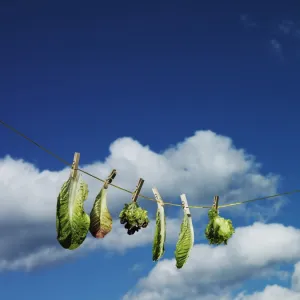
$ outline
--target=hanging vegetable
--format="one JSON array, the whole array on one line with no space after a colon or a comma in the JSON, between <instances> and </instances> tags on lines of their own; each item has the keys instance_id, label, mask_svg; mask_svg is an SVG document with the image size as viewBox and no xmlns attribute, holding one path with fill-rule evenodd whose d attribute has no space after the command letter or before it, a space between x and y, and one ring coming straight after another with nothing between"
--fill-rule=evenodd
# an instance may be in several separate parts
<instances>
[{"instance_id":1,"label":"hanging vegetable","mask_svg":"<svg viewBox=\"0 0 300 300\"><path fill-rule=\"evenodd\" d=\"M91 221L90 224L90 233L96 238L104 238L112 229L112 218L107 206L107 192L108 186L116 176L116 171L114 168L106 180L103 187L100 192L97 196L94 203L90 216Z\"/></svg>"},{"instance_id":2,"label":"hanging vegetable","mask_svg":"<svg viewBox=\"0 0 300 300\"><path fill-rule=\"evenodd\" d=\"M189 256L191 250L194 244L194 232L191 215L190 212L185 194L182 194L181 197L182 204L184 209L184 214L183 221L181 225L180 233L178 241L176 245L175 255L176 263L176 267L179 269L183 267L183 266L186 262Z\"/></svg>"},{"instance_id":3,"label":"hanging vegetable","mask_svg":"<svg viewBox=\"0 0 300 300\"><path fill-rule=\"evenodd\" d=\"M78 248L82 244L85 239L89 229L90 221L89 216L85 213L83 205L88 195L88 186L81 178L79 174L74 177L70 177L63 185L57 199L56 227L57 231L57 239L61 246L66 249L72 250Z\"/></svg>"},{"instance_id":4,"label":"hanging vegetable","mask_svg":"<svg viewBox=\"0 0 300 300\"><path fill-rule=\"evenodd\" d=\"M90 214L90 233L96 238L104 238L112 229L112 218L107 206L107 189L102 188L100 192L97 196L94 203L92 210Z\"/></svg>"},{"instance_id":5,"label":"hanging vegetable","mask_svg":"<svg viewBox=\"0 0 300 300\"><path fill-rule=\"evenodd\" d=\"M125 229L127 229L128 236L129 235L133 235L137 230L138 232L141 228L145 228L148 226L149 222L148 215L147 211L143 209L138 205L137 200L140 191L145 180L141 179L140 179L137 187L134 193L133 192L132 202L129 204L125 204L125 205L119 216L121 225L122 224L124 224Z\"/></svg>"},{"instance_id":6,"label":"hanging vegetable","mask_svg":"<svg viewBox=\"0 0 300 300\"><path fill-rule=\"evenodd\" d=\"M222 218L218 214L218 210L214 207L208 211L209 222L205 231L206 238L208 239L210 245L211 244L216 244L218 245L223 243L227 246L227 242L231 237L235 231L231 220Z\"/></svg>"},{"instance_id":7,"label":"hanging vegetable","mask_svg":"<svg viewBox=\"0 0 300 300\"><path fill-rule=\"evenodd\" d=\"M153 261L158 261L163 255L165 251L164 246L164 245L166 238L166 219L164 209L164 204L156 188L153 188L152 190L154 194L157 201L156 223L155 233L154 238L152 250L153 258L152 256Z\"/></svg>"},{"instance_id":8,"label":"hanging vegetable","mask_svg":"<svg viewBox=\"0 0 300 300\"><path fill-rule=\"evenodd\" d=\"M133 235L136 231L138 232L141 228L145 228L149 225L149 220L147 215L147 211L141 208L136 202L133 202L129 204L125 204L125 206L121 212L119 216L121 225L122 224L126 224L124 226L127 231L128 235Z\"/></svg>"}]
</instances>

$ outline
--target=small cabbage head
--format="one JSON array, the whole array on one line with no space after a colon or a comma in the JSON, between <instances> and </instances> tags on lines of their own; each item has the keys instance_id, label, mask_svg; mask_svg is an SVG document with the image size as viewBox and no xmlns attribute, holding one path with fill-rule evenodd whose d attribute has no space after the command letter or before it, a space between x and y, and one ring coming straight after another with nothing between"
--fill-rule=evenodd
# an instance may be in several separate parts
<instances>
[{"instance_id":1,"label":"small cabbage head","mask_svg":"<svg viewBox=\"0 0 300 300\"><path fill-rule=\"evenodd\" d=\"M130 236L131 235L138 231L142 228L146 228L148 226L149 222L148 214L146 210L142 209L136 202L132 202L129 204L125 204L125 205L119 216L120 222L122 225L123 223L126 230L127 228L127 232Z\"/></svg>"},{"instance_id":2,"label":"small cabbage head","mask_svg":"<svg viewBox=\"0 0 300 300\"><path fill-rule=\"evenodd\" d=\"M208 238L209 244L217 244L215 245L223 244L227 245L227 242L231 237L235 231L231 220L227 219L225 219L219 216L217 210L213 208L209 210L208 214L209 218L209 222L206 228L205 233L207 240Z\"/></svg>"}]
</instances>

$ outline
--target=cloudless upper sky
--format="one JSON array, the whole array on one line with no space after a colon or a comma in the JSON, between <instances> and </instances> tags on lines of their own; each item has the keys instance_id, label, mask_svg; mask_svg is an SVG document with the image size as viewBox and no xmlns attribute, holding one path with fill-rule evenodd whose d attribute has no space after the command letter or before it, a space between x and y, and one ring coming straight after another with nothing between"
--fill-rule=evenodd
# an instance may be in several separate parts
<instances>
[{"instance_id":1,"label":"cloudless upper sky","mask_svg":"<svg viewBox=\"0 0 300 300\"><path fill-rule=\"evenodd\" d=\"M280 33L277 26L285 19L299 20L300 1L78 1L25 1L1 0L0 8L0 118L71 162L75 151L81 152L81 163L89 163L106 158L110 143L119 137L131 136L157 152L192 135L196 130L209 129L219 134L229 136L237 147L244 148L262 162L264 171L277 173L283 176L283 189L299 188L300 79L300 39ZM58 170L63 167L60 163L3 127L0 127L0 157L9 154L34 163L42 169ZM25 283L34 281L33 276L41 276L36 282L42 286L51 285L52 278L46 270L36 275L16 274L0 275L1 288L13 289L16 294L18 287L11 282L17 278L21 288L26 288ZM118 299L137 279L132 278L122 284L122 277L116 273L116 280L120 280L119 293L105 299ZM85 271L96 262L87 263L79 261L75 267ZM61 299L58 290L46 294L44 299ZM64 274L73 266L65 265L57 275L63 282ZM79 290L75 299L90 299L94 294L85 297L85 291ZM113 282L104 287L99 283L99 298L103 289L113 288ZM122 257L117 256L114 263L122 262ZM279 47L274 47L273 41L279 42Z\"/></svg>"}]
</instances>

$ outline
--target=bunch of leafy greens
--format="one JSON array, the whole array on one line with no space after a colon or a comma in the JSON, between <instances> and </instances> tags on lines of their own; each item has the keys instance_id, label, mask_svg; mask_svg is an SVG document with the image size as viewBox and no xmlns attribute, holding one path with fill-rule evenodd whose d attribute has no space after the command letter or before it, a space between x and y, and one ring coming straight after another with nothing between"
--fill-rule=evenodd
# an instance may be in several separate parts
<instances>
[{"instance_id":1,"label":"bunch of leafy greens","mask_svg":"<svg viewBox=\"0 0 300 300\"><path fill-rule=\"evenodd\" d=\"M57 235L57 239L61 246L66 249L73 250L77 248L82 244L85 239L89 229L90 221L89 216L85 213L83 205L88 195L88 187L86 183L82 180L79 174L77 174L76 178L70 177L63 185L57 199L56 225Z\"/></svg>"},{"instance_id":2,"label":"bunch of leafy greens","mask_svg":"<svg viewBox=\"0 0 300 300\"><path fill-rule=\"evenodd\" d=\"M125 205L119 216L121 225L122 224L126 224L124 226L127 230L128 235L133 235L137 230L138 232L141 228L145 228L148 226L149 222L148 214L146 210L142 209L137 203L138 202L132 202L129 204L125 204Z\"/></svg>"},{"instance_id":3,"label":"bunch of leafy greens","mask_svg":"<svg viewBox=\"0 0 300 300\"><path fill-rule=\"evenodd\" d=\"M206 228L205 233L207 240L208 238L209 244L216 244L218 245L223 243L227 246L227 241L230 239L234 232L234 228L231 220L222 218L218 215L218 211L214 208L213 208L208 211L209 222Z\"/></svg>"},{"instance_id":4,"label":"bunch of leafy greens","mask_svg":"<svg viewBox=\"0 0 300 300\"><path fill-rule=\"evenodd\" d=\"M112 229L112 218L107 206L107 189L103 188L102 188L100 192L97 196L94 203L92 210L90 214L90 231L92 235L96 238L104 238Z\"/></svg>"},{"instance_id":5,"label":"bunch of leafy greens","mask_svg":"<svg viewBox=\"0 0 300 300\"><path fill-rule=\"evenodd\" d=\"M157 202L158 208L157 206L156 219L156 225L154 238L152 251L153 255L153 261L158 261L160 258L164 253L165 252L164 245L166 238L166 219L163 206L161 202Z\"/></svg>"},{"instance_id":6,"label":"bunch of leafy greens","mask_svg":"<svg viewBox=\"0 0 300 300\"><path fill-rule=\"evenodd\" d=\"M187 213L185 209L184 212L184 217L181 226L179 238L176 245L175 255L176 263L176 267L179 269L183 267L183 266L186 262L189 256L191 250L194 244L194 232L191 215Z\"/></svg>"}]
</instances>

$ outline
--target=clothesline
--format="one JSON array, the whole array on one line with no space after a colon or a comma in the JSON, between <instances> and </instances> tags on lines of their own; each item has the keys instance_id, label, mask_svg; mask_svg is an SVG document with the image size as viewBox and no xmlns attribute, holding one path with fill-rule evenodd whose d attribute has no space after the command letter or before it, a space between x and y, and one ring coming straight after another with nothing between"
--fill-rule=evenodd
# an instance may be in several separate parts
<instances>
[{"instance_id":1,"label":"clothesline","mask_svg":"<svg viewBox=\"0 0 300 300\"><path fill-rule=\"evenodd\" d=\"M59 156L41 145L30 138L10 125L1 120L0 119L0 123L8 129L14 132L18 135L22 137L61 162L65 165L72 168L72 163L69 163ZM276 194L258 198L237 202L227 204L223 205L219 205L218 208L222 208L229 207L256 201L269 199L274 198L281 196L286 195L297 193L300 193L300 189L298 189ZM77 170L95 179L104 183L106 181L98 177L79 168ZM115 185L111 183L107 183L110 185L118 189L128 193L133 194L133 192L122 187ZM138 197L151 201L157 202L157 200L153 198L148 197L141 194L139 194ZM211 208L213 205L204 205L202 206L188 206L191 208ZM181 207L183 204L177 204L169 202L164 202L164 205L177 206Z\"/></svg>"}]
</instances>

